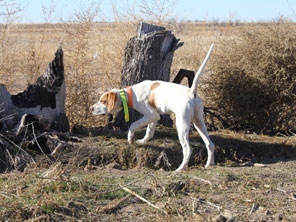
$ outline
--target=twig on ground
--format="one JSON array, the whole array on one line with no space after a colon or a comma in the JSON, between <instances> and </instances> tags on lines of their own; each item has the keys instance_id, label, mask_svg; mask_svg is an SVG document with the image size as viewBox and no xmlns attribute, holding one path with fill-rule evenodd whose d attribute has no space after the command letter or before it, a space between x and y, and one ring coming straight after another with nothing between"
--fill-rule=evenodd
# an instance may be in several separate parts
<instances>
[{"instance_id":1,"label":"twig on ground","mask_svg":"<svg viewBox=\"0 0 296 222\"><path fill-rule=\"evenodd\" d=\"M296 200L296 194L292 193L282 189L278 188L276 188L276 190L284 193L290 198L293 198L291 199Z\"/></svg>"},{"instance_id":2,"label":"twig on ground","mask_svg":"<svg viewBox=\"0 0 296 222\"><path fill-rule=\"evenodd\" d=\"M195 213L195 198L192 198L192 214L194 217Z\"/></svg>"},{"instance_id":3,"label":"twig on ground","mask_svg":"<svg viewBox=\"0 0 296 222\"><path fill-rule=\"evenodd\" d=\"M199 181L209 184L212 188L213 187L212 183L208 180L206 180L202 178L194 176L188 176L196 180L200 180Z\"/></svg>"},{"instance_id":4,"label":"twig on ground","mask_svg":"<svg viewBox=\"0 0 296 222\"><path fill-rule=\"evenodd\" d=\"M185 220L179 212L177 210L177 214L179 218L183 221L185 221Z\"/></svg>"},{"instance_id":5,"label":"twig on ground","mask_svg":"<svg viewBox=\"0 0 296 222\"><path fill-rule=\"evenodd\" d=\"M119 185L121 186L113 189L100 192L99 193L99 194L103 194L112 192L122 189L121 187L125 187L133 184L147 177L152 175L152 173L149 173L144 176L140 178L130 182L124 185Z\"/></svg>"},{"instance_id":6,"label":"twig on ground","mask_svg":"<svg viewBox=\"0 0 296 222\"><path fill-rule=\"evenodd\" d=\"M13 194L12 194L5 192L0 192L1 195L5 197L10 199L11 197L12 196L19 199L19 197Z\"/></svg>"},{"instance_id":7,"label":"twig on ground","mask_svg":"<svg viewBox=\"0 0 296 222\"><path fill-rule=\"evenodd\" d=\"M155 175L151 174L150 175L154 180L156 184L156 186L161 188L163 192L164 194L166 190L166 188L165 187L161 185L157 178L156 179Z\"/></svg>"},{"instance_id":8,"label":"twig on ground","mask_svg":"<svg viewBox=\"0 0 296 222\"><path fill-rule=\"evenodd\" d=\"M249 213L249 216L257 210L258 206L257 204L253 203L252 207Z\"/></svg>"},{"instance_id":9,"label":"twig on ground","mask_svg":"<svg viewBox=\"0 0 296 222\"><path fill-rule=\"evenodd\" d=\"M287 191L279 188L276 188L276 190L284 193L287 193Z\"/></svg>"},{"instance_id":10,"label":"twig on ground","mask_svg":"<svg viewBox=\"0 0 296 222\"><path fill-rule=\"evenodd\" d=\"M70 219L68 220L69 222L71 218L71 221L73 221L73 217L71 216L66 215L58 212L54 212L55 215L60 216L64 218Z\"/></svg>"},{"instance_id":11,"label":"twig on ground","mask_svg":"<svg viewBox=\"0 0 296 222\"><path fill-rule=\"evenodd\" d=\"M133 195L139 199L146 203L150 206L163 212L166 214L168 213L166 211L151 203L147 200L136 193L132 191L126 187L120 185L121 189L122 189L127 192Z\"/></svg>"},{"instance_id":12,"label":"twig on ground","mask_svg":"<svg viewBox=\"0 0 296 222\"><path fill-rule=\"evenodd\" d=\"M27 222L38 222L43 220L44 219L48 219L48 215L41 215L41 216L31 219L24 221Z\"/></svg>"},{"instance_id":13,"label":"twig on ground","mask_svg":"<svg viewBox=\"0 0 296 222\"><path fill-rule=\"evenodd\" d=\"M0 192L0 194L6 198L7 198L11 199L12 198L3 192Z\"/></svg>"},{"instance_id":14,"label":"twig on ground","mask_svg":"<svg viewBox=\"0 0 296 222\"><path fill-rule=\"evenodd\" d=\"M52 160L45 154L38 141L38 137L37 139L35 132L34 125L32 122L32 130L34 138L34 140L35 140L37 145L40 150L46 157L50 162ZM39 138L41 136L40 134Z\"/></svg>"},{"instance_id":15,"label":"twig on ground","mask_svg":"<svg viewBox=\"0 0 296 222\"><path fill-rule=\"evenodd\" d=\"M10 160L12 165L14 165L15 170L17 167L16 161L15 161L9 151L6 147L4 147L8 155L9 159ZM7 168L9 167L5 164L7 167Z\"/></svg>"},{"instance_id":16,"label":"twig on ground","mask_svg":"<svg viewBox=\"0 0 296 222\"><path fill-rule=\"evenodd\" d=\"M38 165L36 163L32 156L19 146L11 140L3 135L3 134L0 133L0 136L6 140L10 143L12 144L23 152L30 157L32 161L35 165L36 166Z\"/></svg>"},{"instance_id":17,"label":"twig on ground","mask_svg":"<svg viewBox=\"0 0 296 222\"><path fill-rule=\"evenodd\" d=\"M210 202L204 199L198 199L199 202L208 204L209 205L215 208L219 211L223 210L221 209L223 208Z\"/></svg>"},{"instance_id":18,"label":"twig on ground","mask_svg":"<svg viewBox=\"0 0 296 222\"><path fill-rule=\"evenodd\" d=\"M127 195L129 196L124 197L117 201L108 205L97 209L96 212L99 213L109 213L113 211L114 211L119 208L121 204L131 197L131 194Z\"/></svg>"},{"instance_id":19,"label":"twig on ground","mask_svg":"<svg viewBox=\"0 0 296 222\"><path fill-rule=\"evenodd\" d=\"M22 142L20 144L21 147L25 141L28 131L28 124L25 129L25 132L23 136ZM18 135L18 132L15 134Z\"/></svg>"},{"instance_id":20,"label":"twig on ground","mask_svg":"<svg viewBox=\"0 0 296 222\"><path fill-rule=\"evenodd\" d=\"M159 155L154 165L154 167L158 167L157 168L160 166L161 162L161 160L163 161L164 165L165 166L169 169L171 169L172 165L170 164L167 156L164 150L159 154Z\"/></svg>"}]
</instances>

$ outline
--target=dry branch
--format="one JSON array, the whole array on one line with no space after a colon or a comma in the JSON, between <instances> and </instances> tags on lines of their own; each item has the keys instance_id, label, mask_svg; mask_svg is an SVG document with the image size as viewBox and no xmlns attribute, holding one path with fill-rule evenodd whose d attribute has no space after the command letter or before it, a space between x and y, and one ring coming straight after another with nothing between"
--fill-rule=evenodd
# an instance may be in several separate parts
<instances>
[{"instance_id":1,"label":"dry branch","mask_svg":"<svg viewBox=\"0 0 296 222\"><path fill-rule=\"evenodd\" d=\"M212 183L208 180L206 180L202 178L194 176L189 176L195 180L197 180L210 185L212 187L213 187Z\"/></svg>"},{"instance_id":2,"label":"dry branch","mask_svg":"<svg viewBox=\"0 0 296 222\"><path fill-rule=\"evenodd\" d=\"M124 197L117 201L113 203L103 207L99 207L96 211L98 213L109 213L116 210L117 209L127 200L131 197L130 193L128 196Z\"/></svg>"},{"instance_id":3,"label":"dry branch","mask_svg":"<svg viewBox=\"0 0 296 222\"><path fill-rule=\"evenodd\" d=\"M151 203L147 200L136 193L132 191L126 187L124 187L120 185L123 190L133 195L139 199L146 203L150 206L154 208L159 210L164 213L167 214L167 212L155 205Z\"/></svg>"},{"instance_id":4,"label":"dry branch","mask_svg":"<svg viewBox=\"0 0 296 222\"><path fill-rule=\"evenodd\" d=\"M31 158L32 161L35 165L36 167L37 165L33 157L27 152L18 145L8 138L3 135L4 134L0 133L0 137L1 137L6 140L10 143L16 147Z\"/></svg>"},{"instance_id":5,"label":"dry branch","mask_svg":"<svg viewBox=\"0 0 296 222\"><path fill-rule=\"evenodd\" d=\"M152 175L152 173L148 173L148 174L142 177L128 183L124 185L123 186L124 187L129 186L147 177ZM103 194L112 192L122 189L122 186L120 185L119 185L120 187L114 189L108 190L101 192L99 193Z\"/></svg>"},{"instance_id":6,"label":"dry branch","mask_svg":"<svg viewBox=\"0 0 296 222\"><path fill-rule=\"evenodd\" d=\"M212 203L207 200L203 199L198 199L199 202L208 204L208 205L213 207L217 209L219 211L223 210L221 209L223 208L219 206Z\"/></svg>"}]
</instances>

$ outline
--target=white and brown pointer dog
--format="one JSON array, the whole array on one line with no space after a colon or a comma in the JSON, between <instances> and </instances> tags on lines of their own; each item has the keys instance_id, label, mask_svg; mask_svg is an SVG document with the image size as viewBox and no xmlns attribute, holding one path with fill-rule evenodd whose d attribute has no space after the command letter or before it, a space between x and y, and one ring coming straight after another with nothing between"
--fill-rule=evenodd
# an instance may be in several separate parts
<instances>
[{"instance_id":1,"label":"white and brown pointer dog","mask_svg":"<svg viewBox=\"0 0 296 222\"><path fill-rule=\"evenodd\" d=\"M137 121L131 124L128 133L128 142L131 143L133 139L135 131L147 125L146 134L143 139L135 141L140 144L143 144L153 137L157 122L160 118L160 114L167 114L174 113L176 117L176 126L178 133L179 140L183 149L183 161L176 171L184 170L187 166L192 152L189 143L189 133L191 121L193 121L194 126L202 138L206 146L208 154L207 162L205 166L206 168L214 164L214 145L209 137L203 118L203 105L202 101L197 95L197 87L200 77L213 49L213 44L212 44L201 66L195 76L191 88L186 87L178 84L161 81L154 81L146 80L130 87L129 89L124 89L129 105L133 101L132 108L143 114L143 117ZM119 94L119 90L113 88L112 90L103 94L98 102L91 107L92 115L97 115L115 113L122 109L123 105Z\"/></svg>"}]
</instances>

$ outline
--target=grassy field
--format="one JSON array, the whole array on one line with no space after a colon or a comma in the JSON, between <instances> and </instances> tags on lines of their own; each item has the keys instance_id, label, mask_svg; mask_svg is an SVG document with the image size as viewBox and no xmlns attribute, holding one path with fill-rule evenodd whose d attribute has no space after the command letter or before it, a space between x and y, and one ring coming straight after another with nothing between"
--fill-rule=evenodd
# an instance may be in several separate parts
<instances>
[{"instance_id":1,"label":"grassy field","mask_svg":"<svg viewBox=\"0 0 296 222\"><path fill-rule=\"evenodd\" d=\"M144 146L130 145L126 142L126 133L104 131L100 129L92 132L90 137L80 137L80 142L68 142L69 147L47 158L43 155L36 156L37 167L27 167L24 172L12 172L0 175L0 215L1 221L226 221L225 217L234 221L296 221L296 216L295 199L296 201L295 170L296 139L292 137L269 137L253 134L249 135L224 131L211 133L211 137L216 145L216 157L217 165L209 169L204 169L203 165L206 160L206 150L197 132L193 132L190 137L193 153L188 171L176 174L173 170L181 163L182 154L175 129L157 127L156 138ZM140 131L137 136L142 137L145 131Z\"/></svg>"}]
</instances>

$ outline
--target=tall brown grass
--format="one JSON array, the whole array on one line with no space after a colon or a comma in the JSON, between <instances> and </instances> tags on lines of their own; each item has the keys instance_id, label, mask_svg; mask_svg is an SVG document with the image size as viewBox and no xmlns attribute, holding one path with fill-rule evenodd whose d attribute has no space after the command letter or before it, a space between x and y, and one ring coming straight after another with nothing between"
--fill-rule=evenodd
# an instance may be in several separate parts
<instances>
[{"instance_id":1,"label":"tall brown grass","mask_svg":"<svg viewBox=\"0 0 296 222\"><path fill-rule=\"evenodd\" d=\"M214 42L216 46L208 67L210 71L204 77L200 92L207 106L215 110L217 114L226 119L232 129L254 129L264 131L277 131L294 129L295 123L295 49L295 24L286 22L254 24L240 23L232 24L212 22L205 23L181 22L174 20L167 21L165 16L155 18L154 13L144 18L136 15L124 17L125 12L117 11L117 22L95 22L100 13L99 5L94 5L75 14L68 20L52 25L48 16L46 24L27 25L7 24L0 26L0 70L1 82L6 84L12 94L25 89L26 85L35 81L37 77L45 71L47 63L51 60L57 48L62 45L64 52L65 75L67 88L66 111L71 125L97 126L106 124L106 117L93 117L89 111L89 106L95 102L102 93L112 88L119 87L124 50L127 42L136 32L137 22L146 18L148 22L164 26L168 29L173 31L176 37L181 39L185 44L175 52L171 73L172 80L181 67L196 71L210 44Z\"/></svg>"}]
</instances>

